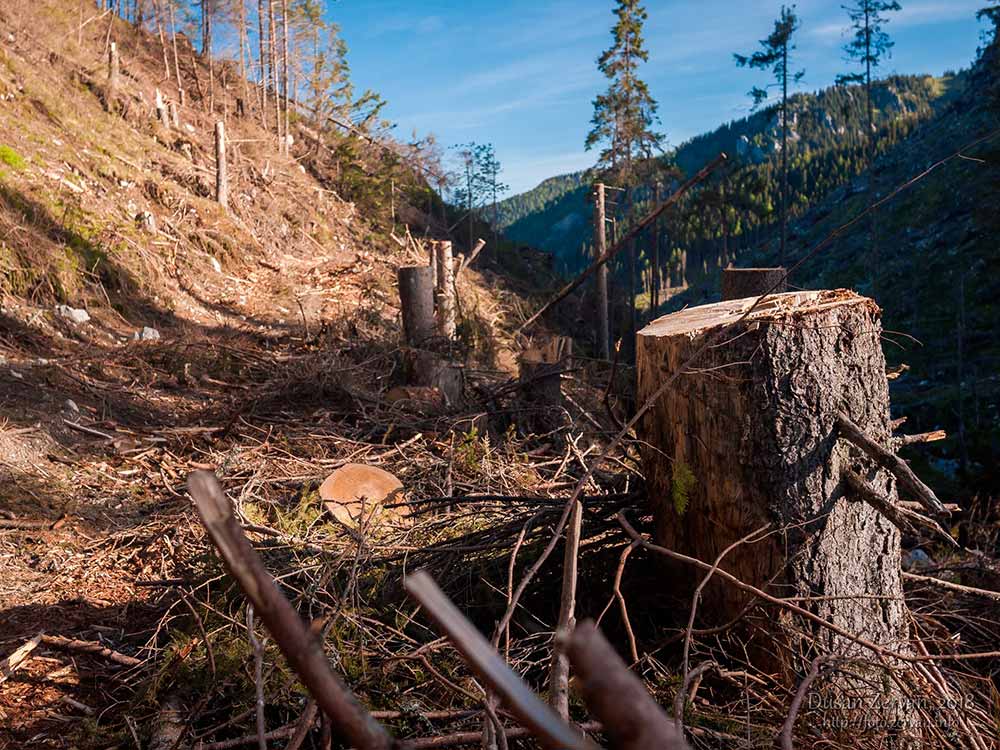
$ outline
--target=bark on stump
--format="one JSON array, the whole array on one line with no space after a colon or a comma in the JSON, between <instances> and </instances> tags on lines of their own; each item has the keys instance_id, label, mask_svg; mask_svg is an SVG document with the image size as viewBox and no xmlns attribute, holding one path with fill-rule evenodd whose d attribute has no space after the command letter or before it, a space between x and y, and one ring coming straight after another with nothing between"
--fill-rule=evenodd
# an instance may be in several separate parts
<instances>
[{"instance_id":1,"label":"bark on stump","mask_svg":"<svg viewBox=\"0 0 1000 750\"><path fill-rule=\"evenodd\" d=\"M723 301L752 297L756 297L769 292L780 293L786 291L787 285L783 279L787 270L781 267L775 268L729 268L723 269L721 285L722 291L722 297Z\"/></svg>"},{"instance_id":2,"label":"bark on stump","mask_svg":"<svg viewBox=\"0 0 1000 750\"><path fill-rule=\"evenodd\" d=\"M720 335L720 329L737 321L755 300L741 299L688 309L650 323L637 337L638 401L643 404L706 340L714 343L662 395L641 421L639 438L649 444L643 456L656 522L656 540L665 547L712 563L725 548L768 522L778 532L758 543L736 546L720 565L741 580L780 596L807 596L802 604L843 629L891 649L905 651L906 627L901 582L899 532L888 520L852 493L840 476L845 468L854 469L895 503L897 490L889 474L838 436L835 422L840 411L875 439L887 445L891 434L884 358L880 344L880 311L873 301L844 290L780 294L762 304L746 321ZM724 622L740 615L749 598L715 576L703 592L702 617ZM762 622L786 648L773 649L776 653L809 654L809 645L781 626L788 616L774 611ZM798 622L832 653L873 657L852 641ZM691 592L705 572L671 562L681 595ZM758 655L763 667L781 668L789 682L809 668L784 654L778 664Z\"/></svg>"},{"instance_id":3,"label":"bark on stump","mask_svg":"<svg viewBox=\"0 0 1000 750\"><path fill-rule=\"evenodd\" d=\"M463 401L464 385L464 370L462 366L435 352L415 349L404 351L404 371L407 384L414 387L435 389L441 394L446 406L453 406Z\"/></svg>"},{"instance_id":4,"label":"bark on stump","mask_svg":"<svg viewBox=\"0 0 1000 750\"><path fill-rule=\"evenodd\" d=\"M418 346L433 337L435 329L433 270L431 266L406 266L398 268L398 283L404 335L406 343L411 346Z\"/></svg>"},{"instance_id":5,"label":"bark on stump","mask_svg":"<svg viewBox=\"0 0 1000 750\"><path fill-rule=\"evenodd\" d=\"M561 372L568 367L572 354L572 340L567 337L557 336L545 343L522 352L519 362L519 379L523 409L519 422L526 432L547 432L561 425L565 419L561 386Z\"/></svg>"}]
</instances>

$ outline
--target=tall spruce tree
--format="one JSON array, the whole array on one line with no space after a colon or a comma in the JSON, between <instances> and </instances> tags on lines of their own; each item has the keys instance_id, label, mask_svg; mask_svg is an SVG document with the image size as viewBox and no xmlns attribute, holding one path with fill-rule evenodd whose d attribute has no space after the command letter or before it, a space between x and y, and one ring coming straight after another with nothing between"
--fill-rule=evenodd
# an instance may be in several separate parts
<instances>
[{"instance_id":1,"label":"tall spruce tree","mask_svg":"<svg viewBox=\"0 0 1000 750\"><path fill-rule=\"evenodd\" d=\"M984 44L980 56L980 63L985 79L986 94L995 111L1000 115L1000 0L991 0L988 5L977 11L977 18L992 25L984 34Z\"/></svg>"},{"instance_id":2,"label":"tall spruce tree","mask_svg":"<svg viewBox=\"0 0 1000 750\"><path fill-rule=\"evenodd\" d=\"M844 7L848 14L854 35L844 48L848 58L856 62L863 70L839 75L836 80L838 85L858 84L864 87L866 102L866 164L868 172L868 208L870 212L875 199L876 190L873 165L877 148L877 130L874 117L873 72L880 64L883 58L890 55L894 43L884 29L888 19L884 14L901 10L900 4L894 0L855 0L853 5ZM880 273L879 250L875 235L875 218L873 212L869 216L869 249L873 259L872 276L872 288L877 292Z\"/></svg>"},{"instance_id":3,"label":"tall spruce tree","mask_svg":"<svg viewBox=\"0 0 1000 750\"><path fill-rule=\"evenodd\" d=\"M790 83L798 82L804 75L804 71L791 72L791 56L796 48L792 39L800 24L793 5L782 7L771 34L760 42L761 49L748 56L734 54L737 66L755 69L771 69L775 80L773 85L781 88L781 99L776 108L780 115L781 129L781 163L780 222L781 227L780 246L781 264L785 265L787 238L788 180L789 87ZM749 93L756 109L769 99L768 89L755 86Z\"/></svg>"},{"instance_id":4,"label":"tall spruce tree","mask_svg":"<svg viewBox=\"0 0 1000 750\"><path fill-rule=\"evenodd\" d=\"M585 140L585 148L589 150L600 145L602 149L598 159L597 167L603 178L627 186L635 183L640 168L646 165L661 146L664 136L652 128L658 122L656 101L651 96L647 85L638 75L639 64L648 61L648 53L644 46L642 28L648 14L638 0L617 0L617 6L613 12L618 19L612 29L613 43L597 60L598 68L611 82L606 92L597 96L593 102L594 108L592 127Z\"/></svg>"}]
</instances>

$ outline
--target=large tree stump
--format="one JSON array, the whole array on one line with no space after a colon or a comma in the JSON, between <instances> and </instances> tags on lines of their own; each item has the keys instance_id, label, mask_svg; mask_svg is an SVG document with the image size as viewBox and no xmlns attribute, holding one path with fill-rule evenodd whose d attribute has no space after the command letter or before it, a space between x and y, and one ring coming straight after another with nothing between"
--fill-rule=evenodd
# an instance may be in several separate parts
<instances>
[{"instance_id":1,"label":"large tree stump","mask_svg":"<svg viewBox=\"0 0 1000 750\"><path fill-rule=\"evenodd\" d=\"M888 445L890 428L885 362L880 343L880 311L873 301L844 290L779 294L764 303L743 323L719 336L721 328L738 320L755 300L741 299L693 308L660 318L637 334L638 402L643 403L707 341L714 343L668 388L642 420L638 437L647 444L644 460L659 544L712 563L724 549L766 523L776 532L758 543L737 545L723 560L721 567L746 582L782 597L810 597L799 602L835 625L887 648L905 650L906 627L901 583L899 532L887 519L849 490L841 472L852 468L894 503L897 494L891 476L848 442L838 439L837 418L841 411L876 441ZM705 589L701 612L721 622L739 616L749 597L716 577ZM785 646L774 649L788 677L803 668L789 654L809 653L808 643L782 628L783 617L774 612L762 621ZM872 656L854 643L821 628L812 632L818 642L834 653ZM680 594L691 591L705 572L678 564L671 579Z\"/></svg>"},{"instance_id":2,"label":"large tree stump","mask_svg":"<svg viewBox=\"0 0 1000 750\"><path fill-rule=\"evenodd\" d=\"M723 269L721 283L722 297L723 301L751 297L758 297L763 294L773 292L778 293L786 291L787 286L785 278L786 269L782 267L772 268L736 268L731 267Z\"/></svg>"},{"instance_id":3,"label":"large tree stump","mask_svg":"<svg viewBox=\"0 0 1000 750\"><path fill-rule=\"evenodd\" d=\"M523 430L527 432L548 432L565 422L566 416L562 391L561 374L569 365L572 355L572 338L556 336L546 342L535 345L522 353L519 359L519 383L521 394L522 411L518 420Z\"/></svg>"}]
</instances>

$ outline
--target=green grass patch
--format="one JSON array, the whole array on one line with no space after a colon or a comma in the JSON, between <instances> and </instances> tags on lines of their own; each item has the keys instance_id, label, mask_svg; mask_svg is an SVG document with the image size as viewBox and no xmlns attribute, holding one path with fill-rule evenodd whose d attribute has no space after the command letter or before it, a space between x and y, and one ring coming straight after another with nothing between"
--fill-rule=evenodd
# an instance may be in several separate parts
<instances>
[{"instance_id":1,"label":"green grass patch","mask_svg":"<svg viewBox=\"0 0 1000 750\"><path fill-rule=\"evenodd\" d=\"M26 162L24 158L11 148L5 145L0 145L0 161L15 170L23 170L26 166Z\"/></svg>"}]
</instances>

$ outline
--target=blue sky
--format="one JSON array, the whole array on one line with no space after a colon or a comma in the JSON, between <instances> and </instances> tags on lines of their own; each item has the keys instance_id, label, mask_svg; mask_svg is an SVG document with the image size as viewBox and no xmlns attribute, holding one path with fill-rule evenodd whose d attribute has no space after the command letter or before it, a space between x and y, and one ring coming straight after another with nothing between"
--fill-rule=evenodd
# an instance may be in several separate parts
<instances>
[{"instance_id":1,"label":"blue sky","mask_svg":"<svg viewBox=\"0 0 1000 750\"><path fill-rule=\"evenodd\" d=\"M328 17L342 26L356 88L378 90L388 101L386 116L397 124L397 138L434 133L442 143L493 142L513 193L526 191L546 177L591 166L595 155L582 147L592 113L592 98L607 85L594 63L599 53L609 45L613 0L340 0L328 3ZM660 106L661 129L673 145L749 112L748 89L767 80L761 72L736 69L732 52L750 53L770 30L781 2L740 0L647 0L646 42L650 57L642 72ZM937 74L969 65L974 56L981 29L974 16L984 0L900 0L903 7L887 27L897 44L881 72ZM799 88L810 91L830 85L837 73L845 70L842 47L847 38L844 0L799 0L798 65L807 71Z\"/></svg>"}]
</instances>

